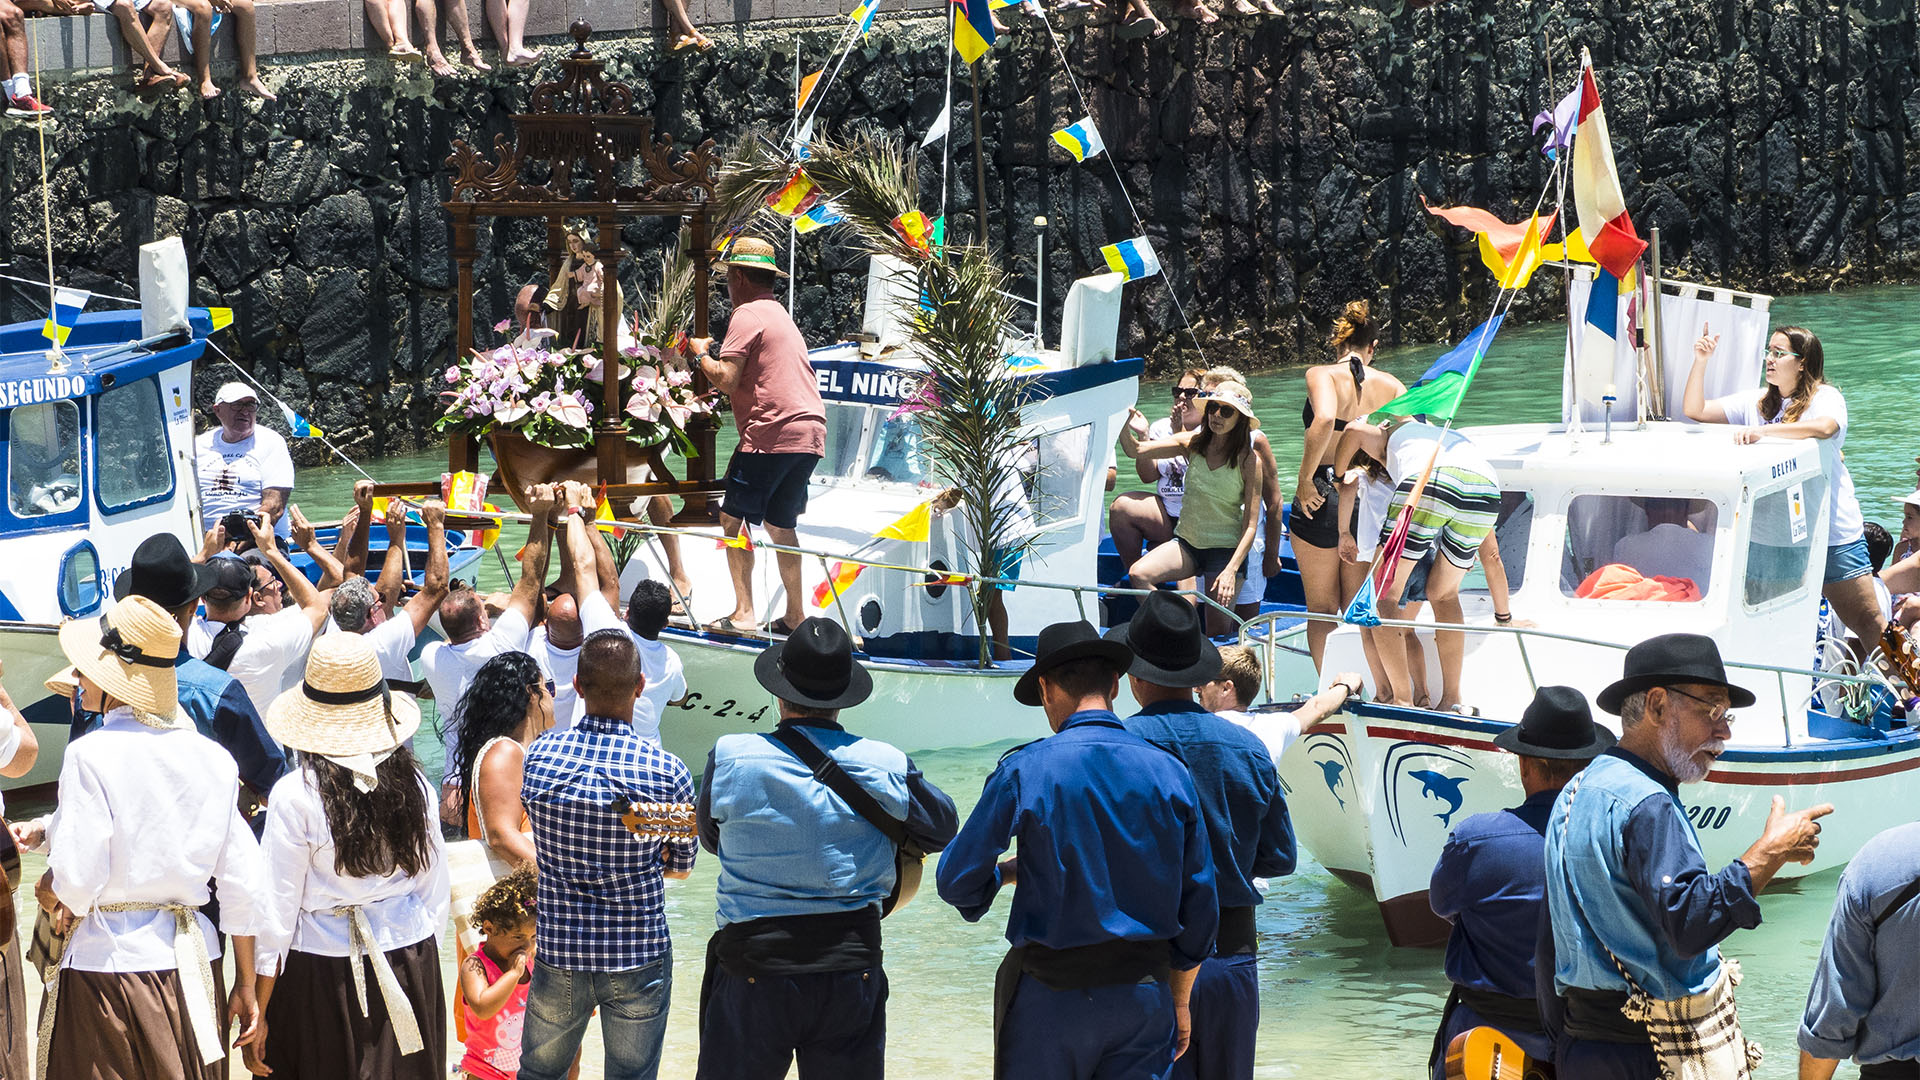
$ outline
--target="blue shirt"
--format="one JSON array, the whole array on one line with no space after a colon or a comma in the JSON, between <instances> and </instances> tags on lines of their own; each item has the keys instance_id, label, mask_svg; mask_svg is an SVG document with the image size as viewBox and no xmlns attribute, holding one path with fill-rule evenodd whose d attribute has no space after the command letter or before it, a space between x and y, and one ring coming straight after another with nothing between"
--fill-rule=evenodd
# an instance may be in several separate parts
<instances>
[{"instance_id":1,"label":"blue shirt","mask_svg":"<svg viewBox=\"0 0 1920 1080\"><path fill-rule=\"evenodd\" d=\"M1665 1001L1704 991L1716 981L1721 965L1717 944L1736 930L1760 925L1761 914L1746 864L1737 859L1716 873L1709 870L1672 778L1629 751L1615 746L1595 760L1557 796L1547 832L1548 895L1556 956L1555 987L1625 992L1629 987L1614 965L1616 956L1647 994Z\"/></svg>"},{"instance_id":2,"label":"blue shirt","mask_svg":"<svg viewBox=\"0 0 1920 1080\"><path fill-rule=\"evenodd\" d=\"M1841 876L1836 903L1798 1035L1799 1047L1818 1058L1833 1060L1855 1059L1861 1064L1920 1059L1920 903L1910 902L1896 910L1889 910L1897 895L1920 876L1920 824L1909 823L1881 832L1859 850Z\"/></svg>"},{"instance_id":3,"label":"blue shirt","mask_svg":"<svg viewBox=\"0 0 1920 1080\"><path fill-rule=\"evenodd\" d=\"M799 758L767 732L722 735L709 755L699 796L697 816L702 845L721 859L716 916L719 926L762 918L854 911L884 901L896 884L895 848L890 839L817 778ZM889 744L853 735L831 720L783 719L820 747L893 818L904 821L905 832L923 854L939 851L951 841L959 824L953 801L925 778L906 755Z\"/></svg>"},{"instance_id":4,"label":"blue shirt","mask_svg":"<svg viewBox=\"0 0 1920 1080\"><path fill-rule=\"evenodd\" d=\"M237 763L240 779L264 802L276 783L290 770L283 751L265 729L262 720L242 685L230 674L188 654L183 647L175 662L178 703L194 722L198 731L226 749ZM73 733L75 737L100 727L99 714L87 714Z\"/></svg>"},{"instance_id":5,"label":"blue shirt","mask_svg":"<svg viewBox=\"0 0 1920 1080\"><path fill-rule=\"evenodd\" d=\"M1076 712L1055 735L1009 752L987 779L980 800L937 866L938 894L971 922L987 913L1003 881L996 861L1015 839L1019 842L1017 878L1005 935L1011 944L1065 949L1118 940L1169 940L1173 967L1185 971L1211 955L1219 918L1215 874L1193 781L1179 760L1126 730L1111 710Z\"/></svg>"},{"instance_id":6,"label":"blue shirt","mask_svg":"<svg viewBox=\"0 0 1920 1080\"><path fill-rule=\"evenodd\" d=\"M1178 757L1189 768L1206 826L1221 908L1248 907L1262 903L1262 897L1251 881L1256 877L1280 877L1292 873L1296 864L1296 846L1288 810L1270 753L1258 736L1189 700L1153 703L1125 721L1126 729Z\"/></svg>"},{"instance_id":7,"label":"blue shirt","mask_svg":"<svg viewBox=\"0 0 1920 1080\"><path fill-rule=\"evenodd\" d=\"M1435 914L1453 923L1445 955L1445 971L1451 982L1466 988L1526 999L1535 998L1534 961L1536 941L1546 904L1545 833L1548 816L1558 792L1554 789L1528 797L1520 806L1497 812L1474 815L1458 823L1445 845L1430 880L1429 901Z\"/></svg>"},{"instance_id":8,"label":"blue shirt","mask_svg":"<svg viewBox=\"0 0 1920 1080\"><path fill-rule=\"evenodd\" d=\"M632 732L629 717L613 718L589 714L568 729L549 731L535 740L525 754L522 799L532 826L537 859L536 947L542 962L565 971L628 971L666 955L671 948L665 916L663 871L686 872L694 865L697 841L641 842L622 823L616 802L693 802L691 775L681 760Z\"/></svg>"}]
</instances>

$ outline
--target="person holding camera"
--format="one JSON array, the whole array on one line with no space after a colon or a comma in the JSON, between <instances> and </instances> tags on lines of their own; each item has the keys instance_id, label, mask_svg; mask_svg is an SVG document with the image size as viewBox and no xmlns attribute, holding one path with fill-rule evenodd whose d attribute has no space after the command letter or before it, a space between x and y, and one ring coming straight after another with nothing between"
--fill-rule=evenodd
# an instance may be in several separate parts
<instances>
[{"instance_id":1,"label":"person holding camera","mask_svg":"<svg viewBox=\"0 0 1920 1080\"><path fill-rule=\"evenodd\" d=\"M242 685L256 712L264 717L267 706L289 685L298 682L315 635L326 619L331 592L318 592L278 549L266 524L249 520L249 535L287 591L290 604L270 613L260 609L255 569L236 555L222 554L209 559L213 584L203 595L205 613L193 619L185 631L189 654L228 673ZM218 526L208 546L222 539Z\"/></svg>"},{"instance_id":2,"label":"person holding camera","mask_svg":"<svg viewBox=\"0 0 1920 1080\"><path fill-rule=\"evenodd\" d=\"M219 387L212 409L221 425L196 437L196 468L200 491L204 533L234 513L259 514L260 520L270 523L275 535L284 542L291 526L285 512L294 481L294 470L285 439L275 431L257 425L258 399L250 385L235 381ZM248 532L228 524L227 533L232 540L246 540Z\"/></svg>"}]
</instances>

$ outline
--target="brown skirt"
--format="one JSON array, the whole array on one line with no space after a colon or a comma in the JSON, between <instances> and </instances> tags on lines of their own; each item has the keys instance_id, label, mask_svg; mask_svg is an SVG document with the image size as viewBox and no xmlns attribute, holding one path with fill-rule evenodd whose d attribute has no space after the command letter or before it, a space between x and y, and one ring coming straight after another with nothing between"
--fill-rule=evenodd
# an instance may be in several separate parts
<instances>
[{"instance_id":1,"label":"brown skirt","mask_svg":"<svg viewBox=\"0 0 1920 1080\"><path fill-rule=\"evenodd\" d=\"M0 1018L0 1080L29 1080L31 1075L29 1070L35 1047L29 1027L25 998L25 981L22 959L23 945L17 941L7 942L4 958L0 958L0 1010L5 1010Z\"/></svg>"},{"instance_id":2,"label":"brown skirt","mask_svg":"<svg viewBox=\"0 0 1920 1080\"><path fill-rule=\"evenodd\" d=\"M227 1060L203 1066L185 1007L184 992L178 971L111 973L64 969L58 972L59 996L45 1080L227 1080ZM226 996L222 966L215 965L214 974L222 1046L226 1046Z\"/></svg>"},{"instance_id":3,"label":"brown skirt","mask_svg":"<svg viewBox=\"0 0 1920 1080\"><path fill-rule=\"evenodd\" d=\"M447 1075L447 1011L436 939L431 938L385 953L413 1008L426 1047L418 1053L402 1057L371 964L364 961L370 1016L361 1015L347 958L290 952L268 1003L265 1059L274 1080L443 1080Z\"/></svg>"}]
</instances>

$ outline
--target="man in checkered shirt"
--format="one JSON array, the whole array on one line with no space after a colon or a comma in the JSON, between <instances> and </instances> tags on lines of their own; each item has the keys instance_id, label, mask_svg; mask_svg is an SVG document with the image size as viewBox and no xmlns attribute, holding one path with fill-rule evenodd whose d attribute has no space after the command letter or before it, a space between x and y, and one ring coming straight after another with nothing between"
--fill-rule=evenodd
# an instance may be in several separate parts
<instances>
[{"instance_id":1,"label":"man in checkered shirt","mask_svg":"<svg viewBox=\"0 0 1920 1080\"><path fill-rule=\"evenodd\" d=\"M519 1075L523 1080L560 1080L567 1075L595 1007L600 1008L607 1080L652 1080L657 1074L671 991L672 953L664 910L664 878L687 878L694 863L697 841L642 842L625 829L617 805L624 803L690 803L695 796L689 771L681 760L633 733L629 721L645 680L634 644L622 630L602 630L585 638L574 683L587 712L571 729L544 733L526 751L522 798L532 824L538 873L535 963L527 1010Z\"/></svg>"}]
</instances>

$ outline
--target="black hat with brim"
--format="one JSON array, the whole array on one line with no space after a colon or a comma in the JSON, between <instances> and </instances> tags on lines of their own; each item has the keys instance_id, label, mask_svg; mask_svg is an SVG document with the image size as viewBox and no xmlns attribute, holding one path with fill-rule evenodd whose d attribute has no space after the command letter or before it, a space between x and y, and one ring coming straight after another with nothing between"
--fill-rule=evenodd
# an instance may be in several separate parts
<instances>
[{"instance_id":1,"label":"black hat with brim","mask_svg":"<svg viewBox=\"0 0 1920 1080\"><path fill-rule=\"evenodd\" d=\"M193 562L179 539L171 534L162 533L150 536L137 547L126 570L117 575L114 585L115 598L122 601L131 595L144 596L171 613L198 599L217 584L217 575L212 567Z\"/></svg>"},{"instance_id":2,"label":"black hat with brim","mask_svg":"<svg viewBox=\"0 0 1920 1080\"><path fill-rule=\"evenodd\" d=\"M1144 598L1129 622L1108 631L1104 639L1129 646L1134 657L1126 673L1154 685L1172 688L1195 688L1220 678L1222 663L1218 649L1205 634L1200 610L1191 603L1168 592L1157 591Z\"/></svg>"},{"instance_id":3,"label":"black hat with brim","mask_svg":"<svg viewBox=\"0 0 1920 1080\"><path fill-rule=\"evenodd\" d=\"M1520 722L1499 733L1493 740L1496 746L1521 756L1568 760L1588 760L1611 748L1618 741L1611 731L1594 723L1586 698L1576 689L1564 686L1544 686L1537 689Z\"/></svg>"},{"instance_id":4,"label":"black hat with brim","mask_svg":"<svg viewBox=\"0 0 1920 1080\"><path fill-rule=\"evenodd\" d=\"M807 707L829 710L850 708L866 700L872 692L872 677L853 657L852 640L838 622L812 616L801 623L783 642L768 647L755 659L754 672L758 683L777 698Z\"/></svg>"},{"instance_id":5,"label":"black hat with brim","mask_svg":"<svg viewBox=\"0 0 1920 1080\"><path fill-rule=\"evenodd\" d=\"M1050 624L1039 632L1036 644L1036 657L1028 671L1022 674L1014 689L1015 700L1021 705L1036 707L1041 705L1039 682L1042 675L1065 664L1093 657L1105 661L1117 675L1127 672L1134 657L1132 649L1122 642L1102 638L1091 624L1083 620Z\"/></svg>"},{"instance_id":6,"label":"black hat with brim","mask_svg":"<svg viewBox=\"0 0 1920 1080\"><path fill-rule=\"evenodd\" d=\"M1672 633L1649 638L1629 650L1625 659L1622 678L1602 690L1594 702L1607 713L1618 715L1625 699L1633 694L1654 688L1685 684L1722 687L1729 692L1731 708L1751 707L1757 699L1753 693L1729 681L1716 644L1710 637L1689 633Z\"/></svg>"}]
</instances>

